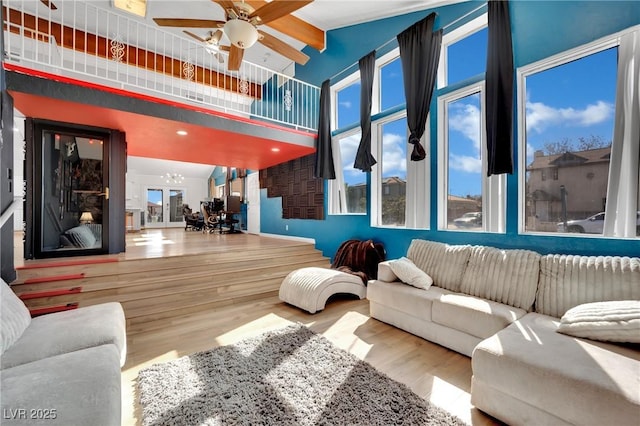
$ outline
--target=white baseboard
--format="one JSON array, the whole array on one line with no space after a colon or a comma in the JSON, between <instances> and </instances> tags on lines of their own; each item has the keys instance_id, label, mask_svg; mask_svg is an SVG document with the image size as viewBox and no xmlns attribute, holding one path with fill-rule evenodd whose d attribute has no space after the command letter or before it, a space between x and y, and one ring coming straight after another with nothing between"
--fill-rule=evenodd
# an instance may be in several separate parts
<instances>
[{"instance_id":1,"label":"white baseboard","mask_svg":"<svg viewBox=\"0 0 640 426\"><path fill-rule=\"evenodd\" d=\"M315 245L316 242L314 238L309 238L303 237L291 236L278 234L262 233L262 232L258 235L271 238L276 238L290 240L304 242L310 243Z\"/></svg>"}]
</instances>

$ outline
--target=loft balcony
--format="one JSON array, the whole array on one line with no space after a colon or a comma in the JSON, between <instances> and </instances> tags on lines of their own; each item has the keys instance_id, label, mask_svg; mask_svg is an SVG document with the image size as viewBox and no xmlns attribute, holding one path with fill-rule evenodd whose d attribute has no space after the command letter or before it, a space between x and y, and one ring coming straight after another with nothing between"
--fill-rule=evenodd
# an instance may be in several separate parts
<instances>
[{"instance_id":1,"label":"loft balcony","mask_svg":"<svg viewBox=\"0 0 640 426\"><path fill-rule=\"evenodd\" d=\"M228 119L241 123L262 123L273 133L274 128L293 133L294 144L302 144L304 148L295 152L292 157L312 152L318 118L319 88L284 74L244 61L238 71L229 71L226 66L229 59L221 54L217 55L204 44L185 36L181 37L135 18L122 15L87 2L72 0L61 1L57 10L48 9L42 2L33 0L10 0L2 2L4 29L4 67L8 74L18 74L44 78L51 82L79 83L86 88L95 88L127 96L170 105L174 108L196 111L224 120ZM32 85L28 81L15 77L23 87ZM11 91L12 78L8 78L7 90ZM291 136L286 136L281 141L290 142ZM42 90L55 91L44 86ZM266 138L278 140L278 136ZM15 105L19 110L19 99Z\"/></svg>"}]
</instances>

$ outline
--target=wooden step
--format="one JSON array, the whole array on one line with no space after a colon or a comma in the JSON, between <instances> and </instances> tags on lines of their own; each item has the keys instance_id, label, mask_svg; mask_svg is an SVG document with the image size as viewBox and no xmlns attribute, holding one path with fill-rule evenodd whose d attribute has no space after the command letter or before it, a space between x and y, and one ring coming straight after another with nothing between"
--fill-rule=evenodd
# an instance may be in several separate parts
<instances>
[{"instance_id":1,"label":"wooden step","mask_svg":"<svg viewBox=\"0 0 640 426\"><path fill-rule=\"evenodd\" d=\"M238 285L248 282L253 282L260 279L276 278L281 282L288 273L297 268L312 266L327 267L326 263L312 259L305 261L301 261L294 264L284 264L269 266L258 266L250 269L221 271L211 272L207 274L186 277L178 275L163 276L153 281L146 280L142 284L131 283L126 286L104 287L100 282L100 289L91 290L89 284L82 286L82 293L47 297L25 300L25 304L30 308L46 306L53 304L67 303L73 301L81 302L83 306L113 301L124 302L136 300L146 300L154 297L167 296L171 297L188 292Z\"/></svg>"},{"instance_id":2,"label":"wooden step","mask_svg":"<svg viewBox=\"0 0 640 426\"><path fill-rule=\"evenodd\" d=\"M47 310L54 307L76 304L80 307L115 301L121 303L125 312L129 337L150 329L161 331L164 325L181 321L184 316L215 311L224 307L227 312L235 305L241 306L247 302L267 300L276 304L280 284L290 271L309 266L331 267L328 259L310 243L261 239L256 243L256 235L242 240L229 240L229 246L212 246L210 252L204 245L204 253L190 253L154 258L126 258L122 255L117 262L78 262L74 264L59 264L51 268L27 268L19 270L19 279L12 283L12 290L22 298L30 310ZM194 332L202 332L206 327L194 326ZM198 243L207 243L206 234ZM194 236L188 235L189 241L193 240ZM211 239L216 242L225 242L217 239ZM239 315L248 313L239 311Z\"/></svg>"},{"instance_id":3,"label":"wooden step","mask_svg":"<svg viewBox=\"0 0 640 426\"><path fill-rule=\"evenodd\" d=\"M18 294L25 292L62 288L69 285L82 286L86 292L106 289L128 287L149 284L158 286L165 281L176 281L180 280L184 282L204 276L213 276L217 274L229 272L243 274L245 270L250 274L261 268L275 266L288 266L290 270L298 269L300 264L308 264L315 261L317 266L329 266L328 260L317 253L299 254L276 258L256 258L250 262L230 260L213 265L200 265L192 267L183 267L152 273L146 271L129 273L123 272L114 273L113 275L96 277L86 276L82 279L71 282L58 282L42 283L35 285L16 283L12 285L13 290Z\"/></svg>"},{"instance_id":4,"label":"wooden step","mask_svg":"<svg viewBox=\"0 0 640 426\"><path fill-rule=\"evenodd\" d=\"M157 258L137 259L122 261L117 263L91 264L84 264L69 266L54 267L55 273L52 269L44 268L18 270L18 279L11 285L19 285L24 283L26 279L43 277L54 275L77 274L83 273L87 276L110 276L117 273L133 273L137 272L171 270L177 268L202 267L209 265L214 266L220 263L231 260L239 262L252 260L274 258L314 253L322 257L322 254L310 244L304 244L297 246L273 247L267 250L252 248L243 250L237 249L226 251L217 251L209 253L183 255Z\"/></svg>"}]
</instances>

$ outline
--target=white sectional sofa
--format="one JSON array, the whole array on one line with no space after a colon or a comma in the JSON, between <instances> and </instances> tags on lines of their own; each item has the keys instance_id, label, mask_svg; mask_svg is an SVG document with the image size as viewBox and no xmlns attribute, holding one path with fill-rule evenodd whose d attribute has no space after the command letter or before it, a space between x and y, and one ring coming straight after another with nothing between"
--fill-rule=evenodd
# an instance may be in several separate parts
<instances>
[{"instance_id":1,"label":"white sectional sofa","mask_svg":"<svg viewBox=\"0 0 640 426\"><path fill-rule=\"evenodd\" d=\"M124 363L126 355L126 327L124 314L120 303L108 303L31 318L28 309L3 280L0 284L0 401L3 425L121 425L121 367Z\"/></svg>"},{"instance_id":2,"label":"white sectional sofa","mask_svg":"<svg viewBox=\"0 0 640 426\"><path fill-rule=\"evenodd\" d=\"M369 282L367 291L371 316L473 358L472 402L476 407L509 424L597 424L636 425L640 416L640 344L614 343L575 337L558 332L562 317L575 306L590 307L589 302L622 301L633 308L636 318L640 303L640 259L623 257L598 257L555 255L542 256L535 252L523 250L504 250L483 246L454 246L423 240L413 240L405 256L434 281L427 290L402 283L393 271L395 259L379 264L378 280ZM640 339L640 318L623 322L622 336ZM609 323L594 321L597 327L607 327Z\"/></svg>"}]
</instances>

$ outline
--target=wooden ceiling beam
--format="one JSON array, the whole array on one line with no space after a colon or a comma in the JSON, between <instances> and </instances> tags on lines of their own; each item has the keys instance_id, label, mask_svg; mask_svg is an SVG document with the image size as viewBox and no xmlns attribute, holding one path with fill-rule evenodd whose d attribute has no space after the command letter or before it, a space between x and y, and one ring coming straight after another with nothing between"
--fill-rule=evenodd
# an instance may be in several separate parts
<instances>
[{"instance_id":1,"label":"wooden ceiling beam","mask_svg":"<svg viewBox=\"0 0 640 426\"><path fill-rule=\"evenodd\" d=\"M325 50L325 32L321 29L293 15L288 15L281 18L271 21L265 25L302 42L320 51ZM263 0L246 0L245 2L257 10L268 3Z\"/></svg>"}]
</instances>

